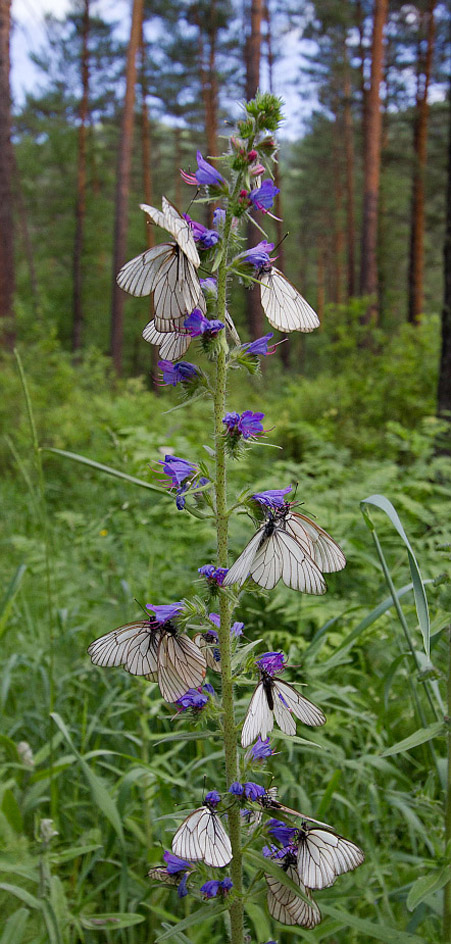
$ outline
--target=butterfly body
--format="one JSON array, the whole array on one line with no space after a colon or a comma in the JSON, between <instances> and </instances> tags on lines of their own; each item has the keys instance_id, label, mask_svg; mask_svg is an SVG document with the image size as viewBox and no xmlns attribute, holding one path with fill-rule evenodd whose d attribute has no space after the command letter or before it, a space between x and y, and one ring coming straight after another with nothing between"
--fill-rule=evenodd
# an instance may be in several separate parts
<instances>
[{"instance_id":1,"label":"butterfly body","mask_svg":"<svg viewBox=\"0 0 451 944\"><path fill-rule=\"evenodd\" d=\"M357 845L330 830L310 825L303 821L297 835L298 850L297 855L297 866L300 879L303 884L312 889L319 889L332 886L338 876L356 868L364 862L364 853Z\"/></svg>"},{"instance_id":2,"label":"butterfly body","mask_svg":"<svg viewBox=\"0 0 451 944\"><path fill-rule=\"evenodd\" d=\"M285 734L293 736L296 732L296 722L293 715L304 723L311 726L318 726L326 723L326 718L321 710L287 683L263 670L260 670L261 677L252 697L243 726L241 738L241 744L243 748L247 748L257 739L258 735L264 740L272 730L275 721Z\"/></svg>"},{"instance_id":3,"label":"butterfly body","mask_svg":"<svg viewBox=\"0 0 451 944\"><path fill-rule=\"evenodd\" d=\"M320 322L315 312L290 281L286 278L282 272L268 263L260 269L257 276L260 283L260 295L262 307L270 324L278 330L288 333L297 330L305 333L309 333L319 326Z\"/></svg>"},{"instance_id":4,"label":"butterfly body","mask_svg":"<svg viewBox=\"0 0 451 944\"><path fill-rule=\"evenodd\" d=\"M267 895L268 909L272 917L284 924L291 926L297 925L302 927L313 928L321 921L321 914L317 905L311 899L310 891L300 882L296 866L296 855L289 851L282 861L281 868L300 890L306 898L302 898L275 876L271 874L265 874L268 890Z\"/></svg>"}]
</instances>

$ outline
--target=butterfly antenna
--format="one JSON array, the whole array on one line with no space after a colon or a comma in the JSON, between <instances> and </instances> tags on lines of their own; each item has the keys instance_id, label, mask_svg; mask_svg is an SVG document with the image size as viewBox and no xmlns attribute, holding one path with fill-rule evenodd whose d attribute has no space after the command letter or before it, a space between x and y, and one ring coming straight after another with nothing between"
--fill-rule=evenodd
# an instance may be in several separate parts
<instances>
[{"instance_id":1,"label":"butterfly antenna","mask_svg":"<svg viewBox=\"0 0 451 944\"><path fill-rule=\"evenodd\" d=\"M187 214L193 204L196 200L200 192L200 188L197 188L197 189L187 208L186 212Z\"/></svg>"},{"instance_id":2,"label":"butterfly antenna","mask_svg":"<svg viewBox=\"0 0 451 944\"><path fill-rule=\"evenodd\" d=\"M143 604L137 599L135 597L134 600L141 608L145 614L148 619L150 620L150 616Z\"/></svg>"},{"instance_id":3,"label":"butterfly antenna","mask_svg":"<svg viewBox=\"0 0 451 944\"><path fill-rule=\"evenodd\" d=\"M282 244L289 235L289 231L288 230L279 242L278 242L274 248L274 251L277 251Z\"/></svg>"}]
</instances>

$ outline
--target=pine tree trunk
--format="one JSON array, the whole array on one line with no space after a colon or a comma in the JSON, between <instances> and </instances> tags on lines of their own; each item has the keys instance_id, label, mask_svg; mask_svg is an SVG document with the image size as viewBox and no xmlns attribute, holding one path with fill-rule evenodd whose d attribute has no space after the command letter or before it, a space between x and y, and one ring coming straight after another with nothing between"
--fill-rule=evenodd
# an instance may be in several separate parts
<instances>
[{"instance_id":1,"label":"pine tree trunk","mask_svg":"<svg viewBox=\"0 0 451 944\"><path fill-rule=\"evenodd\" d=\"M20 174L16 159L13 152L14 193L18 218L18 225L20 229L29 275L33 313L34 317L37 321L41 319L42 313L40 302L38 284L33 248L28 222L28 215L23 196Z\"/></svg>"},{"instance_id":2,"label":"pine tree trunk","mask_svg":"<svg viewBox=\"0 0 451 944\"><path fill-rule=\"evenodd\" d=\"M208 155L213 156L218 154L217 130L218 126L218 91L216 65L217 24L216 9L216 0L212 0L208 14L209 18L208 22L203 24L201 20L199 7L194 8L194 17L198 30L198 56L202 98L204 107L206 136ZM208 50L206 54L203 38L205 31L208 37Z\"/></svg>"},{"instance_id":3,"label":"pine tree trunk","mask_svg":"<svg viewBox=\"0 0 451 944\"><path fill-rule=\"evenodd\" d=\"M77 351L81 347L83 326L84 319L82 297L82 261L86 207L86 150L88 118L89 74L89 60L88 45L90 12L89 5L89 0L84 0L84 5L82 25L82 44L81 61L82 95L79 111L76 206L75 212L76 218L73 263L73 332L72 343L73 351Z\"/></svg>"},{"instance_id":4,"label":"pine tree trunk","mask_svg":"<svg viewBox=\"0 0 451 944\"><path fill-rule=\"evenodd\" d=\"M343 197L341 149L342 135L339 125L338 112L337 108L333 130L333 170L332 174L334 191L334 222L333 241L334 245L333 254L334 265L333 270L333 278L334 282L332 298L336 304L340 304L342 300L342 267L345 239L345 235L343 227Z\"/></svg>"},{"instance_id":5,"label":"pine tree trunk","mask_svg":"<svg viewBox=\"0 0 451 944\"><path fill-rule=\"evenodd\" d=\"M444 247L444 301L442 313L441 340L441 351L438 390L438 415L446 417L450 423L451 430L451 85L449 91L449 116L450 120L449 128L448 163L447 202L446 215L446 227Z\"/></svg>"},{"instance_id":6,"label":"pine tree trunk","mask_svg":"<svg viewBox=\"0 0 451 944\"><path fill-rule=\"evenodd\" d=\"M146 53L142 24L141 25L141 44L140 48L141 56L141 146L144 201L147 205L152 205L153 199L152 152L151 130L147 102L148 89L147 89L145 63ZM147 248L152 248L155 244L155 227L149 224L145 216L145 236ZM149 344L149 353L150 373L152 377L157 369L158 356L156 346ZM153 300L151 296L149 303L148 317L151 321L154 316ZM139 352L141 348L141 343L136 356L137 366L139 363ZM157 394L159 388L155 386L155 391Z\"/></svg>"},{"instance_id":7,"label":"pine tree trunk","mask_svg":"<svg viewBox=\"0 0 451 944\"><path fill-rule=\"evenodd\" d=\"M123 318L124 294L116 282L117 273L125 261L128 199L130 183L131 159L133 136L135 90L137 66L136 61L140 40L143 9L143 0L133 0L132 20L126 67L126 88L119 143L116 187L113 262L113 281L111 335L111 352L117 373L120 374L122 369L123 343Z\"/></svg>"},{"instance_id":8,"label":"pine tree trunk","mask_svg":"<svg viewBox=\"0 0 451 944\"><path fill-rule=\"evenodd\" d=\"M0 316L2 320L0 330L0 343L6 347L12 349L15 339L14 302L15 277L14 256L13 207L13 151L11 137L10 58L11 4L11 0L0 0Z\"/></svg>"},{"instance_id":9,"label":"pine tree trunk","mask_svg":"<svg viewBox=\"0 0 451 944\"><path fill-rule=\"evenodd\" d=\"M412 188L408 297L408 321L413 324L418 323L423 307L424 240L425 191L424 182L427 158L428 107L428 94L431 72L434 45L435 29L434 12L437 0L430 0L425 18L427 23L427 47L424 63L421 62L421 54L419 50L418 80L414 124L414 163Z\"/></svg>"},{"instance_id":10,"label":"pine tree trunk","mask_svg":"<svg viewBox=\"0 0 451 944\"><path fill-rule=\"evenodd\" d=\"M355 213L354 204L355 200L354 189L354 142L351 93L351 87L348 64L347 64L344 82L343 133L344 132L345 161L346 215L346 243L347 265L347 293L348 299L354 296L356 292L355 277Z\"/></svg>"},{"instance_id":11,"label":"pine tree trunk","mask_svg":"<svg viewBox=\"0 0 451 944\"><path fill-rule=\"evenodd\" d=\"M380 90L383 62L383 34L387 16L388 0L375 0L372 43L371 82L367 100L365 147L363 211L360 286L361 295L370 296L371 300L363 319L364 323L377 322L379 311L377 295L378 287L377 249L379 188L380 182L381 124Z\"/></svg>"},{"instance_id":12,"label":"pine tree trunk","mask_svg":"<svg viewBox=\"0 0 451 944\"><path fill-rule=\"evenodd\" d=\"M320 326L319 330L321 331L323 327L325 296L325 249L323 237L319 237L317 244L317 300L316 309L318 317L320 321Z\"/></svg>"}]
</instances>

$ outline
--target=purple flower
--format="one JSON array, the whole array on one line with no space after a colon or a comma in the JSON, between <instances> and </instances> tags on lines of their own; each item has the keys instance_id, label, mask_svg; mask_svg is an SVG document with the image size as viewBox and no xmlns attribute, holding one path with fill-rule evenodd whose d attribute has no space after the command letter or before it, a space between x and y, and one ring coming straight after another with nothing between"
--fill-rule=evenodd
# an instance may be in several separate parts
<instances>
[{"instance_id":1,"label":"purple flower","mask_svg":"<svg viewBox=\"0 0 451 944\"><path fill-rule=\"evenodd\" d=\"M267 652L256 661L256 664L265 672L272 676L273 676L278 672L283 671L285 667L285 662L283 652Z\"/></svg>"},{"instance_id":2,"label":"purple flower","mask_svg":"<svg viewBox=\"0 0 451 944\"><path fill-rule=\"evenodd\" d=\"M229 792L236 796L241 796L244 792L244 788L242 784L238 782L234 781L229 788L228 792Z\"/></svg>"},{"instance_id":3,"label":"purple flower","mask_svg":"<svg viewBox=\"0 0 451 944\"><path fill-rule=\"evenodd\" d=\"M291 491L292 487L291 485L284 489L277 489L267 490L260 493L256 493L251 496L252 499L265 507L272 508L282 507L285 503L284 496Z\"/></svg>"},{"instance_id":4,"label":"purple flower","mask_svg":"<svg viewBox=\"0 0 451 944\"><path fill-rule=\"evenodd\" d=\"M265 795L266 793L265 789L261 786L253 782L246 782L244 785L244 793L246 798L252 801L256 801L260 797Z\"/></svg>"},{"instance_id":5,"label":"purple flower","mask_svg":"<svg viewBox=\"0 0 451 944\"><path fill-rule=\"evenodd\" d=\"M285 854L285 849L280 850L273 844L269 845L271 846L265 845L262 850L263 855L268 858L284 858Z\"/></svg>"},{"instance_id":6,"label":"purple flower","mask_svg":"<svg viewBox=\"0 0 451 944\"><path fill-rule=\"evenodd\" d=\"M196 308L191 313L184 321L184 326L188 331L189 335L194 338L202 336L209 337L216 337L220 330L224 329L224 323L218 320L210 320L206 318L200 310Z\"/></svg>"},{"instance_id":7,"label":"purple flower","mask_svg":"<svg viewBox=\"0 0 451 944\"><path fill-rule=\"evenodd\" d=\"M231 432L237 429L240 418L240 414L235 412L233 413L227 413L222 421L226 426L228 431Z\"/></svg>"},{"instance_id":8,"label":"purple flower","mask_svg":"<svg viewBox=\"0 0 451 944\"><path fill-rule=\"evenodd\" d=\"M205 691L212 696L215 696L215 690L213 686L209 683L205 683L202 687L204 692Z\"/></svg>"},{"instance_id":9,"label":"purple flower","mask_svg":"<svg viewBox=\"0 0 451 944\"><path fill-rule=\"evenodd\" d=\"M179 383L188 383L198 374L198 370L196 366L188 362L180 361L177 364L167 360L159 360L157 366L161 369L163 376L163 383L169 385L175 386Z\"/></svg>"},{"instance_id":10,"label":"purple flower","mask_svg":"<svg viewBox=\"0 0 451 944\"><path fill-rule=\"evenodd\" d=\"M216 277L210 276L204 279L200 277L200 284L205 294L210 294L216 297L217 293L217 282Z\"/></svg>"},{"instance_id":11,"label":"purple flower","mask_svg":"<svg viewBox=\"0 0 451 944\"><path fill-rule=\"evenodd\" d=\"M270 256L269 254L274 248L274 244L266 241L262 241L255 246L249 249L243 253L238 257L252 265L258 269L271 264Z\"/></svg>"},{"instance_id":12,"label":"purple flower","mask_svg":"<svg viewBox=\"0 0 451 944\"><path fill-rule=\"evenodd\" d=\"M236 638L241 635L244 627L244 622L235 622L231 627L230 632L231 636ZM214 613L209 613L208 618L219 628L220 626L220 618L218 614Z\"/></svg>"},{"instance_id":13,"label":"purple flower","mask_svg":"<svg viewBox=\"0 0 451 944\"><path fill-rule=\"evenodd\" d=\"M185 872L180 883L179 884L177 890L177 897L182 898L188 894L187 881L189 873Z\"/></svg>"},{"instance_id":14,"label":"purple flower","mask_svg":"<svg viewBox=\"0 0 451 944\"><path fill-rule=\"evenodd\" d=\"M275 819L271 819L268 823L268 830L272 837L284 847L290 844L297 831L296 828L288 826L285 822Z\"/></svg>"},{"instance_id":15,"label":"purple flower","mask_svg":"<svg viewBox=\"0 0 451 944\"><path fill-rule=\"evenodd\" d=\"M243 412L239 421L238 428L245 440L251 437L261 435L264 431L261 421L264 417L264 413L254 413L248 410Z\"/></svg>"},{"instance_id":16,"label":"purple flower","mask_svg":"<svg viewBox=\"0 0 451 944\"><path fill-rule=\"evenodd\" d=\"M197 150L197 160L198 168L194 175L185 173L184 171L181 171L181 175L184 181L191 185L217 186L224 182L224 179L217 169L207 162L202 156L201 152Z\"/></svg>"},{"instance_id":17,"label":"purple flower","mask_svg":"<svg viewBox=\"0 0 451 944\"><path fill-rule=\"evenodd\" d=\"M194 709L198 711L202 710L209 701L208 695L196 689L191 688L181 697L175 702L181 711L185 711L189 709Z\"/></svg>"},{"instance_id":18,"label":"purple flower","mask_svg":"<svg viewBox=\"0 0 451 944\"><path fill-rule=\"evenodd\" d=\"M221 799L219 792L214 790L208 793L205 797L204 802L213 807L217 806Z\"/></svg>"},{"instance_id":19,"label":"purple flower","mask_svg":"<svg viewBox=\"0 0 451 944\"><path fill-rule=\"evenodd\" d=\"M159 463L163 466L163 473L171 477L171 483L172 487L180 486L185 480L187 478L197 471L197 468L186 460L172 455L166 455L164 461L159 459Z\"/></svg>"},{"instance_id":20,"label":"purple flower","mask_svg":"<svg viewBox=\"0 0 451 944\"><path fill-rule=\"evenodd\" d=\"M257 740L247 753L246 758L250 760L263 760L267 757L272 755L273 751L270 745L270 738L268 737L263 742L260 735L259 735Z\"/></svg>"},{"instance_id":21,"label":"purple flower","mask_svg":"<svg viewBox=\"0 0 451 944\"><path fill-rule=\"evenodd\" d=\"M215 226L222 227L225 222L226 213L224 209L220 208L215 208L213 215L213 222Z\"/></svg>"},{"instance_id":22,"label":"purple flower","mask_svg":"<svg viewBox=\"0 0 451 944\"><path fill-rule=\"evenodd\" d=\"M166 863L166 870L169 875L176 874L181 871L189 870L193 868L193 864L192 863L182 859L171 852L165 851L163 855L163 858Z\"/></svg>"},{"instance_id":23,"label":"purple flower","mask_svg":"<svg viewBox=\"0 0 451 944\"><path fill-rule=\"evenodd\" d=\"M189 223L195 242L201 243L201 248L205 248L205 249L213 247L220 239L219 233L214 230L210 230L202 224L190 218L188 214L183 214L184 218Z\"/></svg>"},{"instance_id":24,"label":"purple flower","mask_svg":"<svg viewBox=\"0 0 451 944\"><path fill-rule=\"evenodd\" d=\"M159 623L163 624L175 618L183 610L184 602L182 601L176 603L164 605L156 605L146 604L146 608L152 610L155 615L155 621Z\"/></svg>"},{"instance_id":25,"label":"purple flower","mask_svg":"<svg viewBox=\"0 0 451 944\"><path fill-rule=\"evenodd\" d=\"M275 196L280 192L279 188L275 187L271 180L265 180L259 188L256 188L250 191L249 198L255 208L265 212L273 206Z\"/></svg>"},{"instance_id":26,"label":"purple flower","mask_svg":"<svg viewBox=\"0 0 451 944\"><path fill-rule=\"evenodd\" d=\"M229 877L221 881L217 880L209 880L201 886L200 890L206 899L210 899L216 897L219 891L223 895L227 894L233 886L233 882Z\"/></svg>"},{"instance_id":27,"label":"purple flower","mask_svg":"<svg viewBox=\"0 0 451 944\"><path fill-rule=\"evenodd\" d=\"M198 569L198 573L206 577L208 584L216 584L217 586L221 586L226 575L229 569L226 568L216 567L213 565L205 565Z\"/></svg>"},{"instance_id":28,"label":"purple flower","mask_svg":"<svg viewBox=\"0 0 451 944\"><path fill-rule=\"evenodd\" d=\"M268 334L250 343L245 344L241 346L244 353L255 355L260 355L265 356L274 353L277 345L273 345L270 350L268 347L269 340L273 337L273 332L269 332Z\"/></svg>"}]
</instances>

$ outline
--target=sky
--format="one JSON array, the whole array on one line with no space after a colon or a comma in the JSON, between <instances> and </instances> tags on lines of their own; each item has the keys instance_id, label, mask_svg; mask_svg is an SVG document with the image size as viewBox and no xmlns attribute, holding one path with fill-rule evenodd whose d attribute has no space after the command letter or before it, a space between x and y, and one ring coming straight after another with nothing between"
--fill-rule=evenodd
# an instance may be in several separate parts
<instances>
[{"instance_id":1,"label":"sky","mask_svg":"<svg viewBox=\"0 0 451 944\"><path fill-rule=\"evenodd\" d=\"M13 0L12 5L13 30L11 46L11 85L14 104L21 105L27 91L31 91L44 84L42 74L31 61L29 57L31 52L37 52L45 41L45 30L43 22L45 13L52 13L60 18L65 16L71 5L70 0ZM301 128L312 109L311 100L307 96L302 99L295 89L298 85L297 80L301 59L299 48L299 36L297 30L293 30L283 38L284 53L275 69L275 93L283 98L286 104L284 111L287 119L283 126L281 137L291 139L298 137ZM130 0L97 0L96 9L106 20L113 19L120 22L124 29L123 38L127 35L130 19ZM262 87L265 83L265 75L262 76Z\"/></svg>"}]
</instances>

